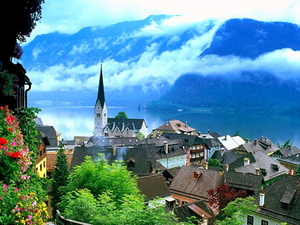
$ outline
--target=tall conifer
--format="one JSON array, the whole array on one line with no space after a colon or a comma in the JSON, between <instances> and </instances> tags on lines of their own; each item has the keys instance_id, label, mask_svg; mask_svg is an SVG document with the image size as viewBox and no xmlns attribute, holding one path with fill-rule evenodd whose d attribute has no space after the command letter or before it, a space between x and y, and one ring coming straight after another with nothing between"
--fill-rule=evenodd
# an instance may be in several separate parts
<instances>
[{"instance_id":1,"label":"tall conifer","mask_svg":"<svg viewBox=\"0 0 300 225\"><path fill-rule=\"evenodd\" d=\"M52 212L52 216L55 220L57 214L56 210L60 209L59 208L58 205L61 201L62 196L65 194L65 188L63 187L67 186L69 173L70 174L66 156L64 148L60 148L58 152L54 169L52 173L52 182L50 194L52 198L51 199Z\"/></svg>"}]
</instances>

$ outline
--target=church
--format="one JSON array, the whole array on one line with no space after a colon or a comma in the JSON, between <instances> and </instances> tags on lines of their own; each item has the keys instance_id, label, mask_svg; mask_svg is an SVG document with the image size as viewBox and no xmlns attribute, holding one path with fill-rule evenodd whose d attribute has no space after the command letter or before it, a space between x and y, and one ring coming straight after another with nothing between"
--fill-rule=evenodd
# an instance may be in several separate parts
<instances>
[{"instance_id":1,"label":"church","mask_svg":"<svg viewBox=\"0 0 300 225\"><path fill-rule=\"evenodd\" d=\"M110 137L136 137L138 133L140 133L147 137L147 127L146 123L144 119L128 119L112 118L108 118L108 111L106 103L105 96L103 77L102 65L101 63L98 91L94 109L94 136L97 137L105 136Z\"/></svg>"}]
</instances>

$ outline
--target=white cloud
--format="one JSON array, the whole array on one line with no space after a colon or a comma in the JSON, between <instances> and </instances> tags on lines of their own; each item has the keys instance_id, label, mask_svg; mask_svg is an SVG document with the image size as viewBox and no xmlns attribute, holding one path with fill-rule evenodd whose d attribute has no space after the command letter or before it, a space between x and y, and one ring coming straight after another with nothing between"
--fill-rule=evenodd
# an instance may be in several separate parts
<instances>
[{"instance_id":1,"label":"white cloud","mask_svg":"<svg viewBox=\"0 0 300 225\"><path fill-rule=\"evenodd\" d=\"M42 5L43 9L43 17L41 21L34 30L32 36L39 34L48 33L54 31L58 31L64 33L74 33L87 26L104 26L123 21L143 19L150 15L161 14L184 15L185 20L189 22L194 21L200 21L211 18L225 19L237 17L250 18L267 21L285 21L300 24L300 2L297 0L250 0L252 1L244 0L187 0L183 1L179 0L146 0L142 1L138 0L66 0L62 1L58 0L47 1ZM177 23L175 18L168 23Z\"/></svg>"}]
</instances>

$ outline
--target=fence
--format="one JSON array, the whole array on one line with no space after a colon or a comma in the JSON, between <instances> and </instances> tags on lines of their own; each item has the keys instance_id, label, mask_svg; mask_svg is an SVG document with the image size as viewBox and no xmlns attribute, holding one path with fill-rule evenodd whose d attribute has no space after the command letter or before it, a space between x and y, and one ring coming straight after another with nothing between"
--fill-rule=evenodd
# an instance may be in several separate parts
<instances>
[{"instance_id":1,"label":"fence","mask_svg":"<svg viewBox=\"0 0 300 225\"><path fill-rule=\"evenodd\" d=\"M59 211L57 211L57 214L55 224L58 225L92 225L92 224L80 222L78 221L67 219L61 215Z\"/></svg>"}]
</instances>

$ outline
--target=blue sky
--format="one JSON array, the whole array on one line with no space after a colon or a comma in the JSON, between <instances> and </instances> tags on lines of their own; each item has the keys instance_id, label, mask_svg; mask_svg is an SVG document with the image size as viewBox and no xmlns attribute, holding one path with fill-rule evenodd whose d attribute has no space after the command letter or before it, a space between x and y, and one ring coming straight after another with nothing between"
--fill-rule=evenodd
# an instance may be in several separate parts
<instances>
[{"instance_id":1,"label":"blue sky","mask_svg":"<svg viewBox=\"0 0 300 225\"><path fill-rule=\"evenodd\" d=\"M206 0L116 0L45 0L43 7L43 17L41 21L33 32L32 36L39 34L48 33L54 31L58 31L64 33L74 33L87 26L106 26L118 22L129 20L143 19L150 15L159 14L168 14L183 15L187 21L199 21L209 18L216 18L225 19L237 17L244 17L267 21L285 21L300 24L300 0Z\"/></svg>"}]
</instances>

